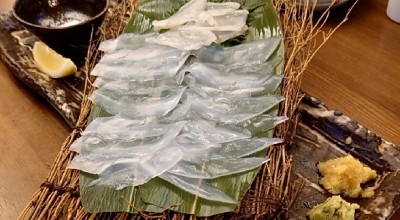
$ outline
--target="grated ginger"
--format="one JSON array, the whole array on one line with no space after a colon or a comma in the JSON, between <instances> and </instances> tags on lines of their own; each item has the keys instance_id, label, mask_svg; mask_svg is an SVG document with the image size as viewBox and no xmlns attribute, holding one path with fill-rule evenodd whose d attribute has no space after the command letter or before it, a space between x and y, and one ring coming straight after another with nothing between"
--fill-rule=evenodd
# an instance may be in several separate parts
<instances>
[{"instance_id":1,"label":"grated ginger","mask_svg":"<svg viewBox=\"0 0 400 220\"><path fill-rule=\"evenodd\" d=\"M350 155L343 157L334 159L319 163L318 168L323 177L320 179L319 183L328 191L333 194L341 194L348 197L353 198L361 197L365 198L369 198L374 195L374 191L370 188L362 189L361 185L377 177L377 172L373 170L356 159Z\"/></svg>"}]
</instances>

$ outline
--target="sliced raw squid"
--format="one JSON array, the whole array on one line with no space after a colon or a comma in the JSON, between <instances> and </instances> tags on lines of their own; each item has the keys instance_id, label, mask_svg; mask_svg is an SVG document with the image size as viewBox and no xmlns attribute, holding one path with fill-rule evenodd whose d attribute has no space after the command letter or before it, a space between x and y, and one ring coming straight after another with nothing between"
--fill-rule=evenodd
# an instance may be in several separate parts
<instances>
[{"instance_id":1,"label":"sliced raw squid","mask_svg":"<svg viewBox=\"0 0 400 220\"><path fill-rule=\"evenodd\" d=\"M198 95L204 98L208 97L219 96L239 96L246 97L255 96L255 94L264 93L265 88L260 86L260 87L243 88L232 90L225 90L211 87L206 85L199 81L192 75L191 74L187 74L184 78L184 83L194 92Z\"/></svg>"},{"instance_id":2,"label":"sliced raw squid","mask_svg":"<svg viewBox=\"0 0 400 220\"><path fill-rule=\"evenodd\" d=\"M156 20L152 22L155 31L158 31L164 29L169 29L183 25L188 22L195 21L198 14L199 14L206 9L207 4L207 0L191 0L186 4L179 9L175 14L168 18L164 20Z\"/></svg>"},{"instance_id":3,"label":"sliced raw squid","mask_svg":"<svg viewBox=\"0 0 400 220\"><path fill-rule=\"evenodd\" d=\"M214 21L213 25L207 26L206 27L207 23L201 21L197 21L203 23L204 27L212 31L240 31L244 28L242 27L247 27L246 23L247 17L249 12L246 10L237 10L230 13L223 14L218 16L213 16ZM211 12L202 12L205 14L209 13L208 14L212 15ZM201 26L203 25L198 25Z\"/></svg>"},{"instance_id":4,"label":"sliced raw squid","mask_svg":"<svg viewBox=\"0 0 400 220\"><path fill-rule=\"evenodd\" d=\"M271 116L267 114L262 114L258 115L252 114L242 114L237 116L233 115L229 115L229 113L220 112L210 109L203 105L196 103L187 102L180 105L175 109L170 114L166 116L164 120L169 123L184 120L197 121L204 120L208 120L217 124L214 126L219 127L224 127L235 130L238 129L242 129L243 134L254 136L262 135L269 131L281 123L289 119L285 116ZM246 120L239 120L238 117L249 118Z\"/></svg>"},{"instance_id":5,"label":"sliced raw squid","mask_svg":"<svg viewBox=\"0 0 400 220\"><path fill-rule=\"evenodd\" d=\"M130 96L140 98L138 97L144 96L144 98L151 97L156 97L161 96L165 93L169 91L173 92L180 88L180 86L175 84L169 85L160 85L153 87L149 86L145 86L134 84L133 86L128 82L130 81L126 81L122 83L109 83L103 86L98 88L96 91L96 93L111 97L111 98L115 97L124 96Z\"/></svg>"},{"instance_id":6,"label":"sliced raw squid","mask_svg":"<svg viewBox=\"0 0 400 220\"><path fill-rule=\"evenodd\" d=\"M229 47L224 47L217 45L213 45L208 47L202 48L194 53L200 62L209 63L219 64L227 66L234 68L246 66L250 66L256 64L262 64L274 53L281 42L281 38L273 37L271 38L257 40L235 46Z\"/></svg>"},{"instance_id":7,"label":"sliced raw squid","mask_svg":"<svg viewBox=\"0 0 400 220\"><path fill-rule=\"evenodd\" d=\"M241 127L246 130L246 131L251 133L252 136L255 136L260 135L268 131L269 131L275 127L279 124L289 119L285 116L271 117L272 116L266 114L262 114L236 124L236 126Z\"/></svg>"},{"instance_id":8,"label":"sliced raw squid","mask_svg":"<svg viewBox=\"0 0 400 220\"><path fill-rule=\"evenodd\" d=\"M206 10L208 11L219 10L236 10L240 8L240 4L236 2L220 2L222 3L207 2L206 6Z\"/></svg>"},{"instance_id":9,"label":"sliced raw squid","mask_svg":"<svg viewBox=\"0 0 400 220\"><path fill-rule=\"evenodd\" d=\"M161 79L165 79L174 76L185 62L189 55L188 53L181 53L179 57L171 57L168 59L164 59L160 58L144 62L133 62L121 60L112 64L99 62L93 70L92 69L91 75L98 76L105 79L120 80L142 80Z\"/></svg>"},{"instance_id":10,"label":"sliced raw squid","mask_svg":"<svg viewBox=\"0 0 400 220\"><path fill-rule=\"evenodd\" d=\"M186 88L187 87L180 86L172 89L166 90L159 90L152 94L145 95L135 94L121 94L113 93L105 94L98 90L94 91L90 98L94 103L104 108L108 113L116 115L116 114L120 114L134 118L153 117L158 117L166 115L169 112L177 105L180 100L182 95Z\"/></svg>"},{"instance_id":11,"label":"sliced raw squid","mask_svg":"<svg viewBox=\"0 0 400 220\"><path fill-rule=\"evenodd\" d=\"M134 147L136 148L130 150L141 150L136 146L141 145L150 148L158 149L158 146L164 146L173 140L181 131L186 122L184 121L168 124L148 123L140 122L118 116L112 116L114 117L98 118L93 121L82 134L82 136L75 141L71 146L71 150L81 153L85 153L93 151L96 151L100 152L115 149L120 149L122 150ZM98 120L101 119L110 119L111 120Z\"/></svg>"},{"instance_id":12,"label":"sliced raw squid","mask_svg":"<svg viewBox=\"0 0 400 220\"><path fill-rule=\"evenodd\" d=\"M168 31L159 35L152 40L158 44L174 47L186 51L199 49L205 46L208 46L215 42L221 43L230 38L232 38L242 34L247 31L246 18L247 20L248 11L242 10L236 11L229 14L214 17L206 11L200 14L195 24L182 26ZM225 21L229 18L230 22ZM215 34L218 33L218 36Z\"/></svg>"},{"instance_id":13,"label":"sliced raw squid","mask_svg":"<svg viewBox=\"0 0 400 220\"><path fill-rule=\"evenodd\" d=\"M255 92L251 95L255 96L259 96L272 94L276 94L279 90L282 80L284 76L279 74L279 75L274 74L264 82L262 83L264 84L260 85L263 89L264 90Z\"/></svg>"},{"instance_id":14,"label":"sliced raw squid","mask_svg":"<svg viewBox=\"0 0 400 220\"><path fill-rule=\"evenodd\" d=\"M202 179L212 179L233 174L247 171L252 170L259 167L263 163L267 160L263 157L236 158L225 157L221 156L211 156L203 159L199 161L194 161L182 160L169 170L168 169L168 173L189 178Z\"/></svg>"},{"instance_id":15,"label":"sliced raw squid","mask_svg":"<svg viewBox=\"0 0 400 220\"><path fill-rule=\"evenodd\" d=\"M104 90L117 91L140 91L141 95L145 91L158 88L165 87L179 86L184 78L180 76L175 78L175 76L166 79L154 80L141 80L137 81L133 80L129 81L123 80L109 80L101 78L97 78L94 82L93 85L98 88L100 88Z\"/></svg>"},{"instance_id":16,"label":"sliced raw squid","mask_svg":"<svg viewBox=\"0 0 400 220\"><path fill-rule=\"evenodd\" d=\"M134 50L142 47L147 44L146 39L154 37L158 35L158 33L153 32L151 33L146 34L124 33L120 35L120 36L115 39L112 39L104 41L99 45L99 50L103 51L107 53L113 52L117 50L123 49L127 49Z\"/></svg>"},{"instance_id":17,"label":"sliced raw squid","mask_svg":"<svg viewBox=\"0 0 400 220\"><path fill-rule=\"evenodd\" d=\"M187 56L187 52L179 50L175 48L167 46L160 45L156 45L152 44L152 45L144 47L139 48L134 50L128 49L122 49L112 53L106 54L102 57L99 63L113 65L118 65L124 63L128 61L132 63L154 61L165 62L182 59Z\"/></svg>"},{"instance_id":18,"label":"sliced raw squid","mask_svg":"<svg viewBox=\"0 0 400 220\"><path fill-rule=\"evenodd\" d=\"M190 121L184 126L183 130L187 136L194 140L203 140L210 144L217 143L222 143L229 142L246 138L250 138L250 134L247 133L238 128L223 126L218 126L213 123L205 121Z\"/></svg>"},{"instance_id":19,"label":"sliced raw squid","mask_svg":"<svg viewBox=\"0 0 400 220\"><path fill-rule=\"evenodd\" d=\"M168 148L164 148L154 153L148 154L144 152L140 155L118 154L109 154L113 158L109 160L102 155L93 155L83 156L79 155L70 163L69 167L72 169L79 167L80 170L94 174L98 174L100 177L92 181L89 185L90 186L96 185L103 186L120 190L126 187L129 187L141 185L147 182L153 178L160 175L173 167L183 156L179 147L170 147ZM104 169L104 163L109 165Z\"/></svg>"},{"instance_id":20,"label":"sliced raw squid","mask_svg":"<svg viewBox=\"0 0 400 220\"><path fill-rule=\"evenodd\" d=\"M195 160L197 161L208 156L209 154L213 152L217 152L221 151L222 147L222 145L218 143L211 143L207 140L195 139L195 135L180 134L182 135L177 136L174 141L181 149L184 155L184 160Z\"/></svg>"},{"instance_id":21,"label":"sliced raw squid","mask_svg":"<svg viewBox=\"0 0 400 220\"><path fill-rule=\"evenodd\" d=\"M90 153L94 151L97 153L103 153L107 154L108 151L113 151L121 153L134 154L140 154L143 152L155 152L165 147L171 143L181 131L183 127L182 122L179 122L166 131L162 135L144 136L140 136L133 138L119 140L115 140L109 141L105 140L100 136L83 136L73 144L78 147L74 147L81 151L78 153L86 154ZM167 128L169 126L164 126Z\"/></svg>"},{"instance_id":22,"label":"sliced raw squid","mask_svg":"<svg viewBox=\"0 0 400 220\"><path fill-rule=\"evenodd\" d=\"M174 85L176 86L181 85L184 77L185 72L183 71L179 71L176 75L169 77L164 78L164 77L142 80L134 80L136 79L128 80L124 80L106 79L99 77L98 76L94 82L93 81L93 86L98 87L96 88L105 87L110 87L127 89L134 90L145 88L152 88L164 86L170 86Z\"/></svg>"},{"instance_id":23,"label":"sliced raw squid","mask_svg":"<svg viewBox=\"0 0 400 220\"><path fill-rule=\"evenodd\" d=\"M244 121L266 112L270 110L283 100L283 97L279 95L262 96L258 97L227 96L203 98L196 94L192 91L188 90L185 95L186 96L182 101L186 102L191 105L190 107L190 111L200 117L207 120L216 121L228 124L236 124Z\"/></svg>"},{"instance_id":24,"label":"sliced raw squid","mask_svg":"<svg viewBox=\"0 0 400 220\"><path fill-rule=\"evenodd\" d=\"M262 86L274 73L274 69L275 67L272 63L268 62L250 66L246 66L233 68L230 68L222 64L214 64L210 63L194 62L188 67L184 69L194 76L197 80L206 85L215 88L223 90L236 90L246 88L262 87ZM282 61L277 59L276 63L280 63Z\"/></svg>"},{"instance_id":25,"label":"sliced raw squid","mask_svg":"<svg viewBox=\"0 0 400 220\"><path fill-rule=\"evenodd\" d=\"M218 39L213 32L207 29L202 29L195 26L183 26L169 31L168 31L157 36L153 41L155 43L172 47L185 51L197 50L205 46L209 46Z\"/></svg>"},{"instance_id":26,"label":"sliced raw squid","mask_svg":"<svg viewBox=\"0 0 400 220\"><path fill-rule=\"evenodd\" d=\"M272 94L276 93L282 81L283 75L271 75L268 79L258 86L251 87L247 88L239 88L243 86L226 86L229 88L235 90L225 90L211 87L204 84L197 80L191 74L185 75L184 81L189 88L198 95L204 98L206 97L219 96L243 96L241 97L258 96Z\"/></svg>"},{"instance_id":27,"label":"sliced raw squid","mask_svg":"<svg viewBox=\"0 0 400 220\"><path fill-rule=\"evenodd\" d=\"M207 10L202 12L198 15L195 23L197 26L210 27L214 26L219 25L214 17L227 15L228 14L233 14L236 10L240 8L240 4L235 2L219 3L214 3L208 2L207 5ZM245 23L241 25L246 25L246 23Z\"/></svg>"},{"instance_id":28,"label":"sliced raw squid","mask_svg":"<svg viewBox=\"0 0 400 220\"><path fill-rule=\"evenodd\" d=\"M269 146L283 142L282 141L282 139L276 138L253 138L251 139L244 139L238 140L231 142L222 144L221 150L215 154L218 154L227 157L235 158L239 158L248 157L254 154L264 150L268 148Z\"/></svg>"},{"instance_id":29,"label":"sliced raw squid","mask_svg":"<svg viewBox=\"0 0 400 220\"><path fill-rule=\"evenodd\" d=\"M248 28L246 23L249 12L246 10L239 10L240 4L232 2L226 3L208 3L202 0L192 0L184 6L176 13L172 16L164 20L158 21L157 20L152 23L155 31L158 31L162 29L170 29L156 37L149 37L149 42L153 41L158 44L165 45L181 49L186 51L191 50L196 50L209 45L214 42L220 43L240 35L246 32Z\"/></svg>"},{"instance_id":30,"label":"sliced raw squid","mask_svg":"<svg viewBox=\"0 0 400 220\"><path fill-rule=\"evenodd\" d=\"M222 43L230 39L234 38L238 36L243 35L247 32L248 28L248 26L246 25L241 28L242 29L231 31L221 31L215 30L212 32L216 35L217 39L216 43Z\"/></svg>"}]
</instances>

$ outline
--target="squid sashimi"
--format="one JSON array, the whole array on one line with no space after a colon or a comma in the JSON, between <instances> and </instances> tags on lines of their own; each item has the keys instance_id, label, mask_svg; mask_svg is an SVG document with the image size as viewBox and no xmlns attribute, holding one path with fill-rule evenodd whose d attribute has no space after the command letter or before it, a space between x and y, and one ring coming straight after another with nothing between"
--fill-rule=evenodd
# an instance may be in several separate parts
<instances>
[{"instance_id":1,"label":"squid sashimi","mask_svg":"<svg viewBox=\"0 0 400 220\"><path fill-rule=\"evenodd\" d=\"M249 134L239 128L223 126L218 126L214 123L200 120L201 121L195 121L187 123L182 130L186 133L182 135L188 136L194 140L206 140L209 144L218 143L224 143L251 137Z\"/></svg>"},{"instance_id":2,"label":"squid sashimi","mask_svg":"<svg viewBox=\"0 0 400 220\"><path fill-rule=\"evenodd\" d=\"M101 154L78 155L69 165L69 168L73 169L78 168L83 171L94 174L96 174L100 177L91 182L88 186L99 185L120 190L126 187L136 186L141 185L147 182L151 179L162 174L174 166L182 157L182 153L178 147L171 147L167 148L164 148L154 153L148 154L145 151L138 155L128 154L120 154L116 153L107 155Z\"/></svg>"},{"instance_id":3,"label":"squid sashimi","mask_svg":"<svg viewBox=\"0 0 400 220\"><path fill-rule=\"evenodd\" d=\"M219 64L223 64L232 68L236 68L245 66L249 66L257 64L261 64L265 62L277 49L281 42L281 39L273 37L272 38L257 40L250 42L230 47L223 47L218 45L214 45L207 47L205 47L195 52L194 54L200 62L209 63Z\"/></svg>"},{"instance_id":4,"label":"squid sashimi","mask_svg":"<svg viewBox=\"0 0 400 220\"><path fill-rule=\"evenodd\" d=\"M207 101L208 100L203 100L197 97L192 98L190 102L191 106L190 110L195 118L200 118L206 120L214 121L226 124L236 124L248 120L269 110L278 104L283 99L277 95L276 97L249 100L250 102L242 100L231 100L227 102L224 100L217 100L215 99ZM259 103L264 102L266 103Z\"/></svg>"},{"instance_id":5,"label":"squid sashimi","mask_svg":"<svg viewBox=\"0 0 400 220\"><path fill-rule=\"evenodd\" d=\"M198 62L195 62L183 70L188 72L192 75L198 80L202 83L208 86L219 89L224 90L234 90L248 88L261 87L270 77L274 75L274 67L269 63L264 63L257 65L240 67L232 68L227 68L222 64L214 64Z\"/></svg>"},{"instance_id":6,"label":"squid sashimi","mask_svg":"<svg viewBox=\"0 0 400 220\"><path fill-rule=\"evenodd\" d=\"M104 55L98 63L113 65L118 65L127 61L134 63L139 62L145 62L157 60L161 62L169 61L175 59L181 59L186 56L187 52L179 50L175 48L166 46L152 44L152 45L145 46L134 50L128 49L123 49Z\"/></svg>"},{"instance_id":7,"label":"squid sashimi","mask_svg":"<svg viewBox=\"0 0 400 220\"><path fill-rule=\"evenodd\" d=\"M269 146L283 142L282 141L282 139L276 138L252 138L250 139L244 139L238 140L231 142L222 144L221 150L216 154L226 156L224 157L239 158L248 157L252 155L268 148Z\"/></svg>"},{"instance_id":8,"label":"squid sashimi","mask_svg":"<svg viewBox=\"0 0 400 220\"><path fill-rule=\"evenodd\" d=\"M209 80L205 79L205 83L211 84L213 87L206 85L199 81L194 77L190 74L185 76L184 81L188 87L202 97L219 96L223 95L228 96L241 96L245 97L266 95L275 93L279 87L282 79L283 79L283 75L277 75L273 74L268 77L267 76L265 81L258 81L253 82L253 87L249 87L241 83L233 83L227 84L223 86L212 83L207 82L213 82L213 80Z\"/></svg>"},{"instance_id":9,"label":"squid sashimi","mask_svg":"<svg viewBox=\"0 0 400 220\"><path fill-rule=\"evenodd\" d=\"M165 79L174 76L185 62L189 55L188 53L179 53L179 55L167 57L164 59L161 57L144 62L133 62L125 60L121 60L116 62L112 64L99 62L93 70L92 69L91 75L100 77L105 79L122 80L146 80L158 78L159 79Z\"/></svg>"},{"instance_id":10,"label":"squid sashimi","mask_svg":"<svg viewBox=\"0 0 400 220\"><path fill-rule=\"evenodd\" d=\"M199 181L198 179L188 178L167 173L163 173L160 177L166 181L180 188L181 189L201 198L208 200L221 202L223 203L236 204L237 202L222 191L204 181Z\"/></svg>"},{"instance_id":11,"label":"squid sashimi","mask_svg":"<svg viewBox=\"0 0 400 220\"><path fill-rule=\"evenodd\" d=\"M133 118L158 117L166 115L169 112L176 107L182 96L182 95L187 88L183 86L167 89L162 89L152 94L141 95L139 94L127 94L107 93L102 90L95 90L89 98L96 104L103 107L108 113L115 114L122 114L126 116L130 116Z\"/></svg>"},{"instance_id":12,"label":"squid sashimi","mask_svg":"<svg viewBox=\"0 0 400 220\"><path fill-rule=\"evenodd\" d=\"M108 53L114 52L118 50L124 49L128 49L133 50L143 47L146 43L147 39L152 38L158 35L158 33L152 32L150 33L144 34L124 33L115 39L112 39L104 41L99 45L99 50Z\"/></svg>"},{"instance_id":13,"label":"squid sashimi","mask_svg":"<svg viewBox=\"0 0 400 220\"><path fill-rule=\"evenodd\" d=\"M102 42L98 48L105 53L90 74L97 77L94 86L98 88L89 97L95 105L105 110L110 116L95 118L76 141L71 145L71 150L79 153L68 165L68 169L77 169L92 175L86 186L101 186L118 190L142 185L157 177L197 197L211 201L233 204L239 203L212 183L217 178L255 170L269 159L260 154L273 144L280 143L282 139L270 138L260 138L265 134L270 134L275 126L285 121L288 117L270 116L275 114L278 105L284 98L277 94L282 77L277 67L282 65L283 59L275 54L282 42L280 38L261 39L231 47L221 47L220 43L246 33L249 12L241 8L239 3L232 2L220 3L212 3L205 0L191 0L169 18L152 22L155 32L141 35L124 33L115 39Z\"/></svg>"},{"instance_id":14,"label":"squid sashimi","mask_svg":"<svg viewBox=\"0 0 400 220\"><path fill-rule=\"evenodd\" d=\"M168 169L168 173L189 178L206 179L213 179L221 177L254 169L258 167L267 160L263 157L236 158L232 158L219 156L211 156L213 157L203 159L199 161L194 161L182 160L169 170Z\"/></svg>"},{"instance_id":15,"label":"squid sashimi","mask_svg":"<svg viewBox=\"0 0 400 220\"><path fill-rule=\"evenodd\" d=\"M76 140L71 146L71 150L80 153L86 153L94 151L100 152L115 149L125 150L126 149L135 151L140 150L137 146L139 145L155 149L159 148L151 146L163 146L173 140L181 131L186 122L182 121L168 124L152 123L144 124L146 123L118 116L114 116L112 117L106 117L97 119L93 121L85 132L83 132L81 137ZM121 124L121 126L113 125L115 123ZM111 119L109 120L103 120L105 119Z\"/></svg>"},{"instance_id":16,"label":"squid sashimi","mask_svg":"<svg viewBox=\"0 0 400 220\"><path fill-rule=\"evenodd\" d=\"M199 14L206 9L207 4L207 0L193 0L191 1L190 1L185 5L180 8L175 14L168 18L164 20L156 20L152 22L155 31L158 31L164 29L169 29L183 25L188 22L195 21L198 14Z\"/></svg>"},{"instance_id":17,"label":"squid sashimi","mask_svg":"<svg viewBox=\"0 0 400 220\"><path fill-rule=\"evenodd\" d=\"M195 26L183 26L176 29L171 30L161 34L154 38L153 42L162 45L170 46L176 48L186 51L196 50L209 45L216 41L217 39L216 35L211 31L207 29L202 29Z\"/></svg>"}]
</instances>

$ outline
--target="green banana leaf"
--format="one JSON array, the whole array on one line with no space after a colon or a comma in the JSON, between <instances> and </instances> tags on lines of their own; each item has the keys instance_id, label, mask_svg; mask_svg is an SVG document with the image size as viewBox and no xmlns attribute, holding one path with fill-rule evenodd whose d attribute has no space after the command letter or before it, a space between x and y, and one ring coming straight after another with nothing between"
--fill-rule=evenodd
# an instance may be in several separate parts
<instances>
[{"instance_id":1,"label":"green banana leaf","mask_svg":"<svg viewBox=\"0 0 400 220\"><path fill-rule=\"evenodd\" d=\"M97 176L81 172L80 183L80 187L82 203L88 212L129 212L133 213L138 211L145 212L161 212L166 209L174 210L183 213L194 214L198 216L209 216L221 213L233 211L236 205L206 200L184 191L170 183L160 178L155 178L140 186L134 187L128 187L121 190L117 190L100 186L87 186ZM228 45L241 43L263 38L275 37L279 37L283 39L278 17L271 1L272 0L234 0L250 11L248 22L249 30L245 36L239 37L226 43ZM151 21L164 19L175 12L183 5L189 1L186 0L139 0L131 19L124 32L140 33L144 33L152 31ZM209 180L207 180L207 183L223 191L229 196L239 202L251 185L259 170L259 168L246 172ZM109 115L105 110L98 106L93 106L89 120L90 121L97 117L101 117ZM283 43L279 47L272 56L284 56ZM279 63L275 68L275 74L281 74L283 69L283 63ZM273 129L258 135L265 137L272 137ZM277 109L276 107L267 112L271 115L277 115ZM215 0L211 2L228 2L223 0ZM265 155L266 151L259 152L260 155ZM279 90L272 92L279 93Z\"/></svg>"}]
</instances>

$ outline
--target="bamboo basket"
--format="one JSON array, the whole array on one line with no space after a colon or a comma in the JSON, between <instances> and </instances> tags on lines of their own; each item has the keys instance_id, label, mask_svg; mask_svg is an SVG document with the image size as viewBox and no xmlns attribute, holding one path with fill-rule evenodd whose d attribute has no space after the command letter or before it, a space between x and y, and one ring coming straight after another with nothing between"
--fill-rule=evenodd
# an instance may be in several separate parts
<instances>
[{"instance_id":1,"label":"bamboo basket","mask_svg":"<svg viewBox=\"0 0 400 220\"><path fill-rule=\"evenodd\" d=\"M308 65L318 50L347 19L352 9L358 1L356 0L341 23L333 29L321 31L329 15L329 9L314 18L315 5L311 0L302 5L298 5L295 0L274 0L274 6L280 16L284 37L285 55L284 78L282 86L282 94L286 99L280 106L279 114L289 117L288 121L278 126L274 135L284 139L284 143L269 148L268 155L272 160L262 167L251 187L233 213L227 213L211 217L208 219L288 219L288 211L295 201L305 182L298 180L292 181L291 175L292 163L292 158L288 153L288 147L293 141L298 120L297 107L303 95L300 89L302 77ZM70 144L80 136L86 125L92 104L88 97L94 89L91 84L94 79L88 75L102 55L96 48L101 41L106 39L115 38L121 33L129 20L131 13L134 9L135 1L120 0L110 10L108 15L101 28L101 34L98 40L92 40L86 59L85 70L86 78L84 95L81 107L80 116L75 127L63 144L47 177L29 203L21 213L18 219L113 219L117 220L134 219L197 219L197 217L178 213L167 210L161 213L140 213L135 214L123 213L87 213L81 203L79 192L79 171L66 169L67 165L76 154L69 151Z\"/></svg>"}]
</instances>

